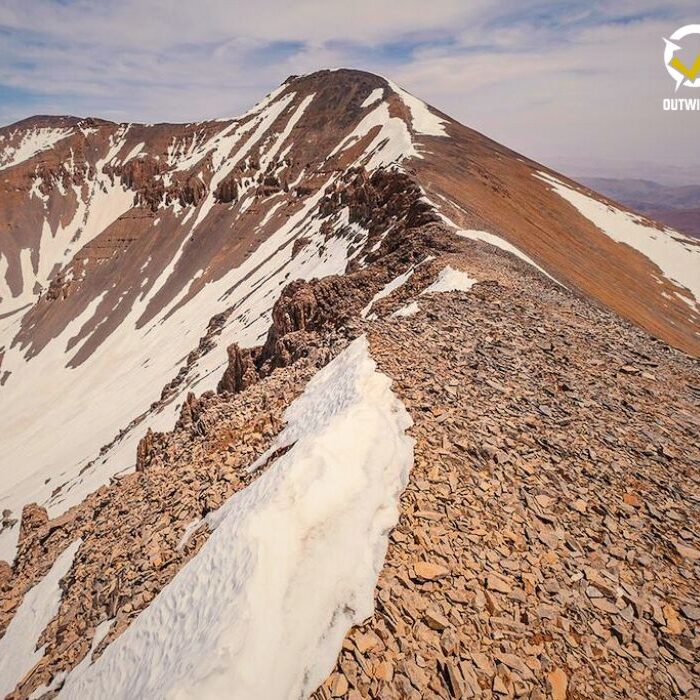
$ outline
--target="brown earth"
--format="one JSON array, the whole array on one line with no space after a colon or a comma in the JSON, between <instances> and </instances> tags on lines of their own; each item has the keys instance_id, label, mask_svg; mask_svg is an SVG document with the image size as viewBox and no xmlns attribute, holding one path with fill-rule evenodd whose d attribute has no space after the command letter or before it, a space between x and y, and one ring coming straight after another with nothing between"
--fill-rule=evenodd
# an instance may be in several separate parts
<instances>
[{"instance_id":1,"label":"brown earth","mask_svg":"<svg viewBox=\"0 0 700 700\"><path fill-rule=\"evenodd\" d=\"M656 336L695 356L700 355L700 340L698 324L689 318L688 306L675 295L683 290L674 284L646 257L631 247L619 244L601 231L569 202L550 191L548 184L535 177L534 173L541 172L554 176L567 186L603 201L603 197L563 176L518 155L461 125L453 123L448 131L455 136L451 140L430 139L431 155L416 164L419 182L455 223L463 228L485 230L501 236L527 254L563 284L597 301ZM648 281L659 278L662 282L651 285Z\"/></svg>"}]
</instances>

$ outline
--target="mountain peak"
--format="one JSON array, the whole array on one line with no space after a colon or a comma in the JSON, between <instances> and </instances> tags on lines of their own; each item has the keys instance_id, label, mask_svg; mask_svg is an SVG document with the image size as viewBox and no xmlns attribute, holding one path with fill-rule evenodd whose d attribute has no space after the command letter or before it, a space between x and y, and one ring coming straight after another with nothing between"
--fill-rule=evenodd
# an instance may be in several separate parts
<instances>
[{"instance_id":1,"label":"mountain peak","mask_svg":"<svg viewBox=\"0 0 700 700\"><path fill-rule=\"evenodd\" d=\"M320 69L307 74L290 76L282 83L283 85L292 83L309 81L317 83L328 82L346 84L356 84L367 85L373 88L388 84L387 79L374 73L352 68L329 68L325 69Z\"/></svg>"}]
</instances>

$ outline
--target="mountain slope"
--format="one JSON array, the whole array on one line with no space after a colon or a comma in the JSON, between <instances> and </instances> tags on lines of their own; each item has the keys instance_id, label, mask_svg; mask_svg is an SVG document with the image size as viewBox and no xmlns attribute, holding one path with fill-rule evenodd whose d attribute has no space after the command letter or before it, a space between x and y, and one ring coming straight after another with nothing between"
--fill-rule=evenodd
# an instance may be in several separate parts
<instances>
[{"instance_id":1,"label":"mountain slope","mask_svg":"<svg viewBox=\"0 0 700 700\"><path fill-rule=\"evenodd\" d=\"M407 409L415 423L417 461L408 489L444 501L448 495L420 460L449 460L454 479L481 480L480 471L525 484L507 495L531 491L532 459L543 459L580 477L599 472L598 493L582 496L596 512L619 498L618 472L635 469L639 483L651 481L655 524L637 545L660 578L655 595L674 610L687 606L698 571L674 572L662 540L696 552L695 525L682 529L663 508L663 482L674 483L674 513L696 499L698 363L629 325L624 318L691 354L698 354L697 244L636 216L441 115L382 78L352 71L323 72L290 80L239 119L186 125L119 125L97 120L38 118L1 130L0 271L0 417L4 430L0 466L0 555L13 565L0 569L2 643L10 644L29 591L63 576L55 606L47 612L44 655L0 669L6 690L24 698L43 685L71 695L148 693L148 673L124 677L123 659L141 658L144 638L161 668L180 667L182 650L159 626L171 613L206 645L190 645L190 692L214 696L234 678L245 697L241 668L265 675L259 655L250 664L234 649L274 643L245 630L230 634L231 620L251 613L240 602L254 599L257 570L230 585L241 560L220 558L212 531L259 532L225 504L286 486L273 476L289 465L303 474L330 452L319 425L307 435L290 427L310 378L331 360L363 380L339 389L341 371L322 397L334 421L373 406L380 416ZM325 573L304 581L327 601L336 641L324 647L324 617L302 616L298 651L287 660L289 687L310 691L331 670L344 632L371 612L370 597L388 545L382 537L347 552L351 568L372 550L360 606L347 602L357 595ZM308 503L339 497L333 508L304 508L290 552L312 532L352 533L339 514L356 514L366 477L360 457L326 473L328 487ZM418 559L460 560L463 553L433 550L413 511L439 513L458 523L473 504L456 497L448 506L398 505L400 478L368 517L416 538ZM578 521L535 513L564 542L570 537L618 548L631 512L622 507L600 519L615 535L578 531ZM203 581L202 597L217 589L223 613L216 628L188 626L197 604L178 609L171 592L194 587L177 581ZM421 648L416 657L436 659L425 679L405 669L371 692L387 698L406 682L423 695L446 672L444 662ZM300 687L298 660L311 646L328 650ZM497 406L497 423L477 430L464 400L487 411ZM378 678L346 669L341 659L340 675L357 690ZM571 422L587 447L564 453L560 445ZM239 557L254 562L267 545L244 536ZM645 682L625 660L610 667L636 688ZM658 693L675 687L670 659L661 659ZM501 544L474 577L481 582L496 560L513 567ZM398 645L426 643L421 625L397 634ZM517 545L536 558L541 541L556 549L548 534ZM611 626L604 607L586 611L587 624ZM413 585L393 592L413 618ZM632 427L626 437L607 434L622 412ZM469 585L460 604L479 606L480 590ZM370 392L393 379L399 408L387 394ZM683 649L693 644L689 625L677 625ZM399 420L394 431L398 455L408 425ZM561 670L570 648L551 643ZM521 606L564 605L568 600L527 600ZM212 648L223 648L234 662L211 661ZM449 372L452 364L469 390L464 397ZM368 338L365 356L352 349L362 334ZM442 416L439 429L426 427L425 415ZM402 549L395 536L388 549L389 563ZM412 373L429 374L419 395ZM175 692L185 692L177 674L167 673ZM546 663L534 683L546 686ZM271 600L261 600L256 610L272 610ZM417 576L400 569L401 583ZM555 576L576 575L565 565ZM533 350L533 333L545 337ZM421 593L441 592L430 583Z\"/></svg>"},{"instance_id":2,"label":"mountain slope","mask_svg":"<svg viewBox=\"0 0 700 700\"><path fill-rule=\"evenodd\" d=\"M592 178L578 178L580 182L624 204L630 208L680 231L696 237L700 236L700 186L696 185L673 186L660 184L652 181L632 179Z\"/></svg>"}]
</instances>

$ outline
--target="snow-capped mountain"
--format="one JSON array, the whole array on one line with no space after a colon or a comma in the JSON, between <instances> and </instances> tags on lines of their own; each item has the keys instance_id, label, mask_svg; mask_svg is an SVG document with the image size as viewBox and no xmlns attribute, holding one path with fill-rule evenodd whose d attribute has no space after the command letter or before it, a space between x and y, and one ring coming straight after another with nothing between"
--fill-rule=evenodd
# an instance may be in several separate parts
<instances>
[{"instance_id":1,"label":"snow-capped mountain","mask_svg":"<svg viewBox=\"0 0 700 700\"><path fill-rule=\"evenodd\" d=\"M459 124L382 77L341 69L291 78L240 118L189 124L117 124L97 119L40 116L0 129L0 542L0 586L8 601L0 607L0 694L35 698L61 689L61 697L225 697L292 697L309 696L330 674L349 628L371 616L377 580L387 554L387 533L400 517L399 499L414 461L410 422L416 420L417 457L423 459L416 405L388 385L400 381L377 357L387 325L414 327L444 295L467 295L490 284L524 293L567 330L571 364L589 342L601 364L635 344L660 375L692 377L692 357L700 354L700 246L697 241L660 226ZM265 650L274 649L280 665L274 679L260 664ZM328 681L343 695L351 673L344 669ZM523 329L544 328L545 322L520 311ZM585 395L577 405L584 412L604 393ZM662 356L651 336L681 351ZM635 366L621 376L635 382L644 372ZM423 575L413 564L417 581L440 580L445 575ZM660 431L671 440L679 428L670 425ZM430 630L447 629L434 615Z\"/></svg>"}]
</instances>

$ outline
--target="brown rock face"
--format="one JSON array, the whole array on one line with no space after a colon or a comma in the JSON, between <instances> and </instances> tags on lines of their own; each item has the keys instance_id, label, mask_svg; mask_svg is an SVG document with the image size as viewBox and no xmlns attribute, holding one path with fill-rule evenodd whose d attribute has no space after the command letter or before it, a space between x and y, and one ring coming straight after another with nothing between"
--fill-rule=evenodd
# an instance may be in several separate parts
<instances>
[{"instance_id":1,"label":"brown rock face","mask_svg":"<svg viewBox=\"0 0 700 700\"><path fill-rule=\"evenodd\" d=\"M238 197L238 186L235 176L230 176L220 183L215 192L216 200L222 203L230 203L236 201Z\"/></svg>"},{"instance_id":2,"label":"brown rock face","mask_svg":"<svg viewBox=\"0 0 700 700\"><path fill-rule=\"evenodd\" d=\"M217 387L218 393L236 393L244 390L256 382L259 378L257 368L255 364L253 352L249 349L241 349L236 343L227 348L228 358L228 366L223 375Z\"/></svg>"},{"instance_id":3,"label":"brown rock face","mask_svg":"<svg viewBox=\"0 0 700 700\"><path fill-rule=\"evenodd\" d=\"M260 377L269 375L274 369L287 366L308 355L311 348L317 348L322 333L333 331L350 322L370 298L377 286L377 274L366 271L360 271L349 276L333 276L318 280L293 282L284 288L272 311L272 321L264 346L251 349L241 349L236 343L228 348L228 366L217 388L218 393L241 391L256 382ZM381 274L389 274L386 269L380 268ZM393 261L397 265L402 265L402 261Z\"/></svg>"},{"instance_id":4,"label":"brown rock face","mask_svg":"<svg viewBox=\"0 0 700 700\"><path fill-rule=\"evenodd\" d=\"M204 435L207 431L206 415L205 410L212 392L205 393L201 397L197 397L194 393L189 392L182 406L179 418L176 424L176 428L180 430L187 431L194 435Z\"/></svg>"},{"instance_id":5,"label":"brown rock face","mask_svg":"<svg viewBox=\"0 0 700 700\"><path fill-rule=\"evenodd\" d=\"M286 287L282 295L273 308L272 328L277 338L292 332L302 330L313 330L321 321L319 314L319 306L315 290L311 283L301 281L297 281Z\"/></svg>"},{"instance_id":6,"label":"brown rock face","mask_svg":"<svg viewBox=\"0 0 700 700\"><path fill-rule=\"evenodd\" d=\"M305 247L310 243L310 239L304 236L297 238L294 242L292 249L292 258L295 258L301 251Z\"/></svg>"},{"instance_id":7,"label":"brown rock face","mask_svg":"<svg viewBox=\"0 0 700 700\"><path fill-rule=\"evenodd\" d=\"M0 560L0 591L2 591L10 582L12 575L12 568L8 562Z\"/></svg>"},{"instance_id":8,"label":"brown rock face","mask_svg":"<svg viewBox=\"0 0 700 700\"><path fill-rule=\"evenodd\" d=\"M149 464L153 455L154 441L154 433L149 427L145 435L139 442L137 447L136 464L135 468L137 472L143 471Z\"/></svg>"},{"instance_id":9,"label":"brown rock face","mask_svg":"<svg viewBox=\"0 0 700 700\"><path fill-rule=\"evenodd\" d=\"M371 297L377 285L377 272L361 271L353 275L331 276L318 280L293 282L284 289L280 297L273 307L272 323L265 346L265 354L283 336L298 331L314 332L339 326L358 314L362 307ZM388 273L384 270L380 270L384 277Z\"/></svg>"},{"instance_id":10,"label":"brown rock face","mask_svg":"<svg viewBox=\"0 0 700 700\"><path fill-rule=\"evenodd\" d=\"M165 195L165 189L158 181L158 177L163 171L163 166L159 159L149 156L141 158L137 158L130 161L121 168L121 180L126 187L135 191L137 200L155 211Z\"/></svg>"},{"instance_id":11,"label":"brown rock face","mask_svg":"<svg viewBox=\"0 0 700 700\"><path fill-rule=\"evenodd\" d=\"M26 505L23 509L20 524L20 528L19 539L20 545L30 538L43 526L48 522L48 515L45 508L35 503L31 503Z\"/></svg>"}]
</instances>

